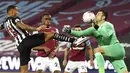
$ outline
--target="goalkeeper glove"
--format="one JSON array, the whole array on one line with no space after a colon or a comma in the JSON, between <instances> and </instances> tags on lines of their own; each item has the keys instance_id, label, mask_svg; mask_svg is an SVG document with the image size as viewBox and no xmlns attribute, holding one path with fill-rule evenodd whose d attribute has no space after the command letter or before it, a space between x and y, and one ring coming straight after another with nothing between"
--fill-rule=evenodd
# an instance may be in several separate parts
<instances>
[{"instance_id":1,"label":"goalkeeper glove","mask_svg":"<svg viewBox=\"0 0 130 73\"><path fill-rule=\"evenodd\" d=\"M64 25L63 30L62 28L62 32L71 33L71 29L69 25Z\"/></svg>"}]
</instances>

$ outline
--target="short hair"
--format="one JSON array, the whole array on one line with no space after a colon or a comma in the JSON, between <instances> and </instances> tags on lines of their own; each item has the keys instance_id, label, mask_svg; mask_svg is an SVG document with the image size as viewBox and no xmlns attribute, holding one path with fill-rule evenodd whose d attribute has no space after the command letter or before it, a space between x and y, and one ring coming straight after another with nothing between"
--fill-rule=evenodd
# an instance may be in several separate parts
<instances>
[{"instance_id":1,"label":"short hair","mask_svg":"<svg viewBox=\"0 0 130 73\"><path fill-rule=\"evenodd\" d=\"M72 30L74 30L76 28L80 28L81 27L80 24L77 24L73 26Z\"/></svg>"},{"instance_id":2,"label":"short hair","mask_svg":"<svg viewBox=\"0 0 130 73\"><path fill-rule=\"evenodd\" d=\"M46 15L52 15L50 13L46 12L42 14L42 17Z\"/></svg>"},{"instance_id":3,"label":"short hair","mask_svg":"<svg viewBox=\"0 0 130 73\"><path fill-rule=\"evenodd\" d=\"M75 26L74 24L74 28L78 28L81 27L80 24L76 24Z\"/></svg>"},{"instance_id":4,"label":"short hair","mask_svg":"<svg viewBox=\"0 0 130 73\"><path fill-rule=\"evenodd\" d=\"M102 12L105 17L105 20L109 19L108 18L108 12L107 12L103 10L99 10L98 12Z\"/></svg>"},{"instance_id":5,"label":"short hair","mask_svg":"<svg viewBox=\"0 0 130 73\"><path fill-rule=\"evenodd\" d=\"M9 5L11 6L8 6L7 10L7 14L11 9L13 9L17 7L13 5Z\"/></svg>"}]
</instances>

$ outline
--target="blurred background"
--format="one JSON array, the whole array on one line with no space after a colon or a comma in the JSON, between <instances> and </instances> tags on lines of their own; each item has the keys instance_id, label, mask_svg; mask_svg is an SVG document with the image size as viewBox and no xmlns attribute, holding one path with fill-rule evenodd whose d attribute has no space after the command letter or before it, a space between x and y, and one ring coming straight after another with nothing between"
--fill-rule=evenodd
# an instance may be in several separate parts
<instances>
[{"instance_id":1,"label":"blurred background","mask_svg":"<svg viewBox=\"0 0 130 73\"><path fill-rule=\"evenodd\" d=\"M108 21L109 21L114 24L117 35L122 45L125 47L126 53L125 61L127 65L129 70L130 70L130 0L0 0L0 22L2 22L6 16L6 8L10 5L14 5L18 6L19 10L19 15L23 21L25 23L32 26L38 26L38 25L41 21L41 16L44 12L48 12L52 15L53 19L52 17L53 22L52 25L53 26L59 29L60 33L62 33L61 30L63 26L63 25L68 24L72 26L72 27L76 24L81 24L83 29L84 29L91 26L91 25L84 24L82 21L82 14L87 11L91 11L95 13L99 10L102 9L108 12L109 14ZM0 72L19 72L20 63L19 62L19 54L16 48L14 40L13 40L5 30L1 30L3 31L0 31ZM37 53L36 51L32 51L31 56L31 60L29 63L29 71L31 72L35 72L36 66L36 64L35 60L37 57ZM65 48L66 47L66 43L62 43L61 45L62 45L57 54L58 59L59 58L63 73L64 69L62 66L63 57ZM89 63L89 59L88 54L86 57L88 62L87 64L88 72L91 73L99 73L97 72L98 68L96 62L97 61L94 61L95 65L94 67L91 67ZM106 73L115 73L115 72L112 65L111 64L106 58L105 60L105 65ZM93 48L97 47L97 43L93 37L91 37L92 46ZM74 72L77 73L77 71Z\"/></svg>"}]
</instances>

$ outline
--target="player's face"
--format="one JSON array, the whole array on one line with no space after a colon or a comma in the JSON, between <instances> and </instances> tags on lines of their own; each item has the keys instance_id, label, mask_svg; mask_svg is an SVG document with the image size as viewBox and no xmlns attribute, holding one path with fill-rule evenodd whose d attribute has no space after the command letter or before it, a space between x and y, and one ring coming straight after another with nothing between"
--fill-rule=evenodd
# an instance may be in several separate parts
<instances>
[{"instance_id":1,"label":"player's face","mask_svg":"<svg viewBox=\"0 0 130 73\"><path fill-rule=\"evenodd\" d=\"M81 28L79 27L75 27L74 30L77 31L81 31Z\"/></svg>"},{"instance_id":2,"label":"player's face","mask_svg":"<svg viewBox=\"0 0 130 73\"><path fill-rule=\"evenodd\" d=\"M18 16L18 12L19 14L18 9L17 7L13 9L12 10L12 15L14 16Z\"/></svg>"},{"instance_id":3,"label":"player's face","mask_svg":"<svg viewBox=\"0 0 130 73\"><path fill-rule=\"evenodd\" d=\"M98 22L104 20L104 17L103 12L99 11L96 15L96 22Z\"/></svg>"},{"instance_id":4,"label":"player's face","mask_svg":"<svg viewBox=\"0 0 130 73\"><path fill-rule=\"evenodd\" d=\"M52 21L51 16L52 15L44 15L42 18L42 22L43 24L48 26L49 25L50 25Z\"/></svg>"}]
</instances>

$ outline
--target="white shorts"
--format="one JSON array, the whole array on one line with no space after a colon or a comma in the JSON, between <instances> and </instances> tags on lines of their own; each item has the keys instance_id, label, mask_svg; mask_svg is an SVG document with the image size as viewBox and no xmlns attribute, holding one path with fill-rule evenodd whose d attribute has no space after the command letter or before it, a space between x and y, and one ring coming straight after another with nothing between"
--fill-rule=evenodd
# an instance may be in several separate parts
<instances>
[{"instance_id":1,"label":"white shorts","mask_svg":"<svg viewBox=\"0 0 130 73\"><path fill-rule=\"evenodd\" d=\"M79 73L83 72L87 72L87 68L85 64L86 61L71 61L69 60L65 68L65 72L69 72L72 73L75 69L79 69L78 70Z\"/></svg>"},{"instance_id":2,"label":"white shorts","mask_svg":"<svg viewBox=\"0 0 130 73\"><path fill-rule=\"evenodd\" d=\"M36 60L37 66L36 70L43 70L45 72L47 68L53 73L54 73L55 70L57 70L61 71L61 69L59 61L57 57L55 57L52 59L51 59L48 57L37 57Z\"/></svg>"}]
</instances>

